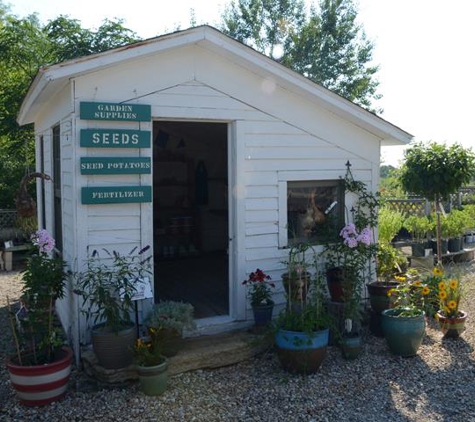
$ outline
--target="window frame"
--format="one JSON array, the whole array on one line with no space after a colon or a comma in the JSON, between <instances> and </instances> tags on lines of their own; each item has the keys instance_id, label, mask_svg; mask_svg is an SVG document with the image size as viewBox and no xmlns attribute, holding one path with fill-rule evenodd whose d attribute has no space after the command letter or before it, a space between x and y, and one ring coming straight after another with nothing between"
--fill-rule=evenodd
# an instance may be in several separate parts
<instances>
[{"instance_id":1,"label":"window frame","mask_svg":"<svg viewBox=\"0 0 475 422\"><path fill-rule=\"evenodd\" d=\"M278 173L278 245L280 249L288 249L292 247L289 245L288 230L288 205L287 200L288 182L304 182L308 181L323 182L339 181L345 176L339 171L283 171ZM346 192L343 192L344 204L343 206L347 205L347 197ZM324 246L321 244L317 243L313 246L318 250Z\"/></svg>"}]
</instances>

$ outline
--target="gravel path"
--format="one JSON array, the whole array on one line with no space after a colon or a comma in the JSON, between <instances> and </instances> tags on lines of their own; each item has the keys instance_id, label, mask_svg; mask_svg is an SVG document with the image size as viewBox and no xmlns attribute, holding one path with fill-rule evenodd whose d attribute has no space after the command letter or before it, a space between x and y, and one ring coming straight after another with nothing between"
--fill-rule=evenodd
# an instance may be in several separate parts
<instances>
[{"instance_id":1,"label":"gravel path","mask_svg":"<svg viewBox=\"0 0 475 422\"><path fill-rule=\"evenodd\" d=\"M343 360L338 348L330 348L328 356L317 374L308 377L292 376L282 371L275 355L271 352L237 365L210 371L198 371L174 376L166 393L158 398L146 397L138 391L135 383L124 389L86 391L83 373L74 370L68 395L61 402L42 408L25 408L18 403L9 383L3 353L0 357L0 421L174 421L360 421L475 422L475 325L472 318L461 339L444 341L436 325L429 326L424 342L416 357L403 359L390 355L384 341L367 333L362 357L352 362ZM14 278L15 273L0 273L0 350L8 350L11 342L6 317L6 296L17 300L22 283ZM467 287L464 309L468 311L470 319L475 313L475 265L468 270L464 283Z\"/></svg>"}]
</instances>

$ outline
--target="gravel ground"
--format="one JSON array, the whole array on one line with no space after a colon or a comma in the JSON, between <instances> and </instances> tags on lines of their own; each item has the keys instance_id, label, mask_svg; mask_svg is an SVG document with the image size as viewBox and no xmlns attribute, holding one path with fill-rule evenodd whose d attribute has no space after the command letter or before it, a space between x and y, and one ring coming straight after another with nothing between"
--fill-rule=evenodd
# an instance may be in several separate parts
<instances>
[{"instance_id":1,"label":"gravel ground","mask_svg":"<svg viewBox=\"0 0 475 422\"><path fill-rule=\"evenodd\" d=\"M290 375L282 371L274 353L270 352L240 364L215 370L186 373L172 377L168 389L161 397L147 397L139 392L136 383L122 389L87 390L84 373L74 369L68 394L61 402L41 408L25 408L19 404L9 382L3 354L0 358L0 421L9 421L169 421L360 421L475 422L475 325L472 320L459 340L444 340L436 325L432 323L427 327L427 334L417 356L412 358L399 358L390 354L383 339L366 334L363 354L357 361L344 361L338 348L329 348L328 356L317 374L306 377ZM11 342L6 317L6 296L18 300L21 283L14 273L0 273L0 350L8 350ZM464 283L467 287L464 307L470 317L475 315L475 265L468 267Z\"/></svg>"}]
</instances>

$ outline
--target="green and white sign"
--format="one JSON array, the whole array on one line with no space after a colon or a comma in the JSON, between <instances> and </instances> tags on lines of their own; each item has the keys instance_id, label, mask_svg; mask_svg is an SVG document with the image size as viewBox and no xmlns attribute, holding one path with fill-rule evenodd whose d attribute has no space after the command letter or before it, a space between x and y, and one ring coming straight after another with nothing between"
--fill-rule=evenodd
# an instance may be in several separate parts
<instances>
[{"instance_id":1,"label":"green and white sign","mask_svg":"<svg viewBox=\"0 0 475 422\"><path fill-rule=\"evenodd\" d=\"M99 148L150 148L151 142L151 131L111 129L81 129L80 134L80 147Z\"/></svg>"},{"instance_id":2,"label":"green and white sign","mask_svg":"<svg viewBox=\"0 0 475 422\"><path fill-rule=\"evenodd\" d=\"M117 186L113 187L83 187L81 190L81 204L104 204L127 203L136 203L151 202L151 186Z\"/></svg>"},{"instance_id":3,"label":"green and white sign","mask_svg":"<svg viewBox=\"0 0 475 422\"><path fill-rule=\"evenodd\" d=\"M97 174L95 175L103 174L107 175L114 174L151 174L151 161L149 157L80 157L80 170L81 174Z\"/></svg>"},{"instance_id":4,"label":"green and white sign","mask_svg":"<svg viewBox=\"0 0 475 422\"><path fill-rule=\"evenodd\" d=\"M138 104L116 103L94 102L80 102L80 118L86 120L98 120L131 121L151 121L151 106L149 105Z\"/></svg>"}]
</instances>

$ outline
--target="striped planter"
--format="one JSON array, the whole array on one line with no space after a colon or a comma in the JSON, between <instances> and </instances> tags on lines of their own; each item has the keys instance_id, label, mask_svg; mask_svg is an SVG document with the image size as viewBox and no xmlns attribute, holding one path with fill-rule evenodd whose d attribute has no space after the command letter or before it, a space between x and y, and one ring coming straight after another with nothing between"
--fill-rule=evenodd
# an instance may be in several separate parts
<instances>
[{"instance_id":1,"label":"striped planter","mask_svg":"<svg viewBox=\"0 0 475 422\"><path fill-rule=\"evenodd\" d=\"M465 324L467 317L467 313L463 311L459 311L459 316L450 318L445 317L441 311L437 311L437 318L439 322L440 326L445 338L458 338L465 329Z\"/></svg>"},{"instance_id":2,"label":"striped planter","mask_svg":"<svg viewBox=\"0 0 475 422\"><path fill-rule=\"evenodd\" d=\"M15 363L10 359L7 360L7 367L9 371L11 383L16 391L21 403L27 406L40 406L45 405L60 399L65 395L72 365L72 358L73 354L71 349L67 347L63 347L59 354L59 360L49 364L30 366L21 366Z\"/></svg>"}]
</instances>

